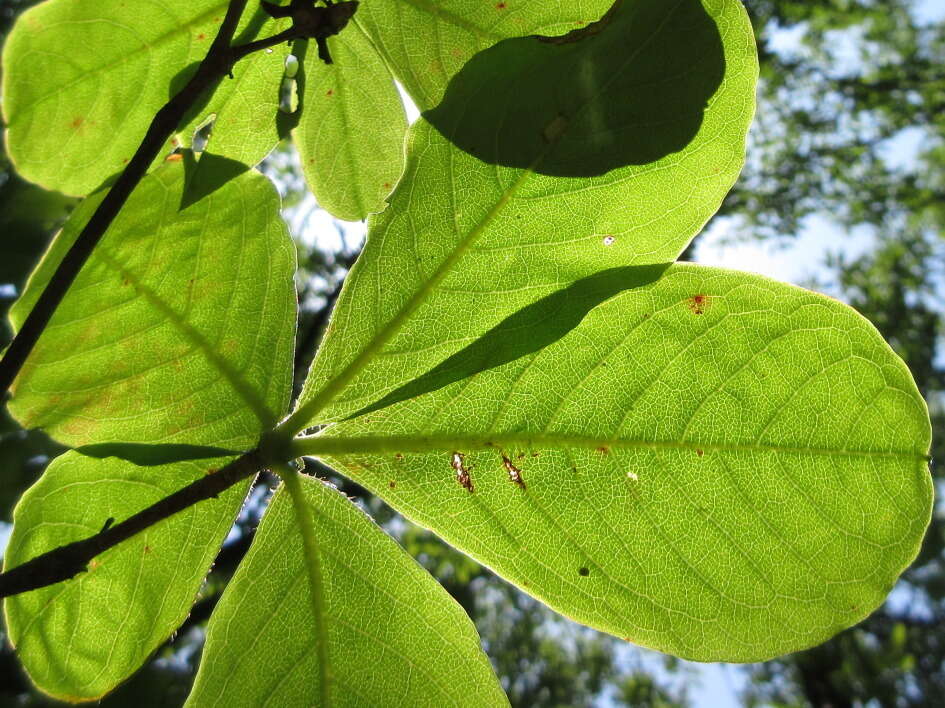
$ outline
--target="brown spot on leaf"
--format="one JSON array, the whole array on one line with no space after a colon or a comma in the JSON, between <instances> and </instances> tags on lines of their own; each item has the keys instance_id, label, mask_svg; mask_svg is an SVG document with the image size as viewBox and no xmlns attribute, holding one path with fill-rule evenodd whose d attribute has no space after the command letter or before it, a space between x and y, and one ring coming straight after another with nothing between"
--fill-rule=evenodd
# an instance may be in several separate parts
<instances>
[{"instance_id":1,"label":"brown spot on leaf","mask_svg":"<svg viewBox=\"0 0 945 708\"><path fill-rule=\"evenodd\" d=\"M703 294L697 294L687 299L687 303L690 310L693 314L698 315L704 314L710 305L710 296Z\"/></svg>"},{"instance_id":2,"label":"brown spot on leaf","mask_svg":"<svg viewBox=\"0 0 945 708\"><path fill-rule=\"evenodd\" d=\"M696 453L698 457L702 457L704 453L702 449L696 449Z\"/></svg>"},{"instance_id":3,"label":"brown spot on leaf","mask_svg":"<svg viewBox=\"0 0 945 708\"><path fill-rule=\"evenodd\" d=\"M518 469L506 455L502 455L503 464L511 481L522 489L526 488L520 469Z\"/></svg>"},{"instance_id":4,"label":"brown spot on leaf","mask_svg":"<svg viewBox=\"0 0 945 708\"><path fill-rule=\"evenodd\" d=\"M467 468L464 463L464 454L457 452L453 452L451 456L451 465L456 473L457 482L471 493L475 492L471 479L470 472L471 468Z\"/></svg>"},{"instance_id":5,"label":"brown spot on leaf","mask_svg":"<svg viewBox=\"0 0 945 708\"><path fill-rule=\"evenodd\" d=\"M76 116L70 123L70 126L75 130L79 129L84 123L84 118L80 116Z\"/></svg>"},{"instance_id":6,"label":"brown spot on leaf","mask_svg":"<svg viewBox=\"0 0 945 708\"><path fill-rule=\"evenodd\" d=\"M143 550L145 554L149 554L151 551L152 550L150 546L149 545L145 545L143 549Z\"/></svg>"},{"instance_id":7,"label":"brown spot on leaf","mask_svg":"<svg viewBox=\"0 0 945 708\"><path fill-rule=\"evenodd\" d=\"M395 460L401 461L402 459L403 461L403 454L399 453L396 453L394 456Z\"/></svg>"},{"instance_id":8,"label":"brown spot on leaf","mask_svg":"<svg viewBox=\"0 0 945 708\"><path fill-rule=\"evenodd\" d=\"M200 33L196 36L198 40L202 40L206 39L206 34L204 33Z\"/></svg>"},{"instance_id":9,"label":"brown spot on leaf","mask_svg":"<svg viewBox=\"0 0 945 708\"><path fill-rule=\"evenodd\" d=\"M601 446L596 448L597 452L603 455L608 455L610 452L610 448L607 446Z\"/></svg>"},{"instance_id":10,"label":"brown spot on leaf","mask_svg":"<svg viewBox=\"0 0 945 708\"><path fill-rule=\"evenodd\" d=\"M330 97L334 95L334 93L333 89L329 89L326 93L325 95Z\"/></svg>"},{"instance_id":11,"label":"brown spot on leaf","mask_svg":"<svg viewBox=\"0 0 945 708\"><path fill-rule=\"evenodd\" d=\"M587 577L588 576L590 571L587 567L580 567L578 570L578 574L583 577Z\"/></svg>"},{"instance_id":12,"label":"brown spot on leaf","mask_svg":"<svg viewBox=\"0 0 945 708\"><path fill-rule=\"evenodd\" d=\"M500 10L503 10L507 8L507 3L503 2L498 2L495 7Z\"/></svg>"},{"instance_id":13,"label":"brown spot on leaf","mask_svg":"<svg viewBox=\"0 0 945 708\"><path fill-rule=\"evenodd\" d=\"M390 489L394 489L396 486L396 481L394 480L390 480L388 484L388 485Z\"/></svg>"}]
</instances>

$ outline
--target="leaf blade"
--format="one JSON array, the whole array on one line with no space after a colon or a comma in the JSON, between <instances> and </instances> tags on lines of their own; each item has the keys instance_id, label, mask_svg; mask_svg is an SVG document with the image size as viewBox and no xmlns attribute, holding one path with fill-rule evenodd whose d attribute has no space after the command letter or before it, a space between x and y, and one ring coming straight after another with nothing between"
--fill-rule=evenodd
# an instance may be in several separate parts
<instances>
[{"instance_id":1,"label":"leaf blade","mask_svg":"<svg viewBox=\"0 0 945 708\"><path fill-rule=\"evenodd\" d=\"M15 382L9 409L25 427L40 427L70 445L114 442L213 445L239 450L254 444L260 433L286 409L296 307L293 280L295 252L279 214L279 198L266 177L246 172L186 209L178 210L185 191L187 163L169 162L139 185L69 290ZM17 329L100 199L101 192L81 204L52 244L10 314ZM249 272L249 262L261 271Z\"/></svg>"},{"instance_id":2,"label":"leaf blade","mask_svg":"<svg viewBox=\"0 0 945 708\"><path fill-rule=\"evenodd\" d=\"M18 19L3 48L3 109L9 154L21 175L48 188L76 195L89 194L128 163L158 110L181 85L181 79L206 53L228 5L223 0L200 0L188 3L136 3L131 7L118 0L89 3L50 0L27 10ZM280 49L272 54L257 54L240 63L236 79L222 85L183 130L178 143L189 146L194 128L208 116L217 113L213 150L228 157L254 166L279 140L273 121L279 107L275 92L285 51ZM237 35L273 29L277 26L258 11L242 21Z\"/></svg>"},{"instance_id":3,"label":"leaf blade","mask_svg":"<svg viewBox=\"0 0 945 708\"><path fill-rule=\"evenodd\" d=\"M94 559L86 572L72 580L4 599L4 611L10 639L31 679L45 692L61 700L86 701L101 697L137 670L186 618L211 563L234 520L248 487L248 482L223 493L220 498L190 508L154 526ZM207 465L223 465L226 459L179 463L144 469L114 458L98 460L71 451L53 461L39 481L26 492L15 509L13 533L3 562L6 570L55 547L93 535L100 530L107 517L123 519L207 473Z\"/></svg>"},{"instance_id":4,"label":"leaf blade","mask_svg":"<svg viewBox=\"0 0 945 708\"><path fill-rule=\"evenodd\" d=\"M668 56L685 63L685 47L721 51L726 73L691 141L685 148L642 165L632 164L591 177L561 178L520 167L494 165L458 148L425 120L417 121L408 135L408 166L387 210L371 219L367 244L346 283L291 420L292 429L346 417L437 365L508 316L573 282L613 267L654 265L673 260L720 204L741 168L748 125L752 116L757 65L750 25L739 2L702 5L694 0L668 9L663 3L647 0L616 16L598 35L574 45L551 45L532 39L507 41L558 69L543 79L555 85L566 82L560 72L572 72L569 79L580 83L587 64L604 69L623 66L622 80L631 82ZM612 83L586 100L585 108L621 101L623 83ZM583 141L585 133L572 138L560 135L533 158L540 161L573 147L569 140ZM546 84L545 103L534 107L536 114L555 116L559 96ZM462 118L463 99L485 100L476 81L469 94L461 81L457 113ZM492 66L488 57L506 57L510 50L498 44L470 64ZM682 95L701 109L703 86L683 89ZM535 76L512 73L507 90ZM377 285L393 273L398 277L393 288ZM655 55L638 53L638 36ZM663 34L654 39L650 22L659 22ZM502 120L491 122L489 130L501 132ZM586 63L571 61L577 52Z\"/></svg>"},{"instance_id":5,"label":"leaf blade","mask_svg":"<svg viewBox=\"0 0 945 708\"><path fill-rule=\"evenodd\" d=\"M514 4L514 10L505 3L472 3L461 0L447 0L433 3L428 0L409 0L403 3L392 0L374 0L361 6L355 19L373 39L380 52L421 110L431 108L439 102L450 78L476 53L506 38L534 34L557 35L597 20L612 6L614 0L583 0L565 3L549 3L538 0L520 0Z\"/></svg>"},{"instance_id":6,"label":"leaf blade","mask_svg":"<svg viewBox=\"0 0 945 708\"><path fill-rule=\"evenodd\" d=\"M299 150L304 174L319 204L337 218L349 221L361 220L385 207L385 201L404 170L404 140L407 128L406 113L389 71L370 40L357 23L353 23L344 32L332 39L331 50L335 63L324 66L313 52L307 53L302 116L293 134ZM365 130L355 130L360 124Z\"/></svg>"},{"instance_id":7,"label":"leaf blade","mask_svg":"<svg viewBox=\"0 0 945 708\"><path fill-rule=\"evenodd\" d=\"M393 699L411 705L508 705L468 618L434 580L341 495L318 481L302 478L318 540L325 584L329 650L335 683L332 687L333 705L386 704ZM269 508L250 551L224 595L210 623L206 648L188 705L257 705L270 698L288 705L313 705L319 693L311 636L312 620L302 547L288 495L280 489ZM258 681L253 671L240 671L239 666L257 666L261 660L276 670L270 683Z\"/></svg>"},{"instance_id":8,"label":"leaf blade","mask_svg":"<svg viewBox=\"0 0 945 708\"><path fill-rule=\"evenodd\" d=\"M650 647L700 661L755 661L811 646L865 617L884 599L896 578L915 556L931 513L928 412L907 370L867 322L840 303L759 277L707 268L673 266L661 280L622 292L592 310L578 326L548 348L332 427L299 448L319 456L402 511L562 613L584 623ZM471 477L472 495L454 480L455 452ZM510 479L508 463L520 472L525 488Z\"/></svg>"}]
</instances>

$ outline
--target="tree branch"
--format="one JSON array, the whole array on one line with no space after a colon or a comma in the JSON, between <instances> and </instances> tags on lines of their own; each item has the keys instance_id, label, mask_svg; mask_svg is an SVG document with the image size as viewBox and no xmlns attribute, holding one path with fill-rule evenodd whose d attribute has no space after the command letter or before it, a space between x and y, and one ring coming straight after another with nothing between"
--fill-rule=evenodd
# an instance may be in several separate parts
<instances>
[{"instance_id":1,"label":"tree branch","mask_svg":"<svg viewBox=\"0 0 945 708\"><path fill-rule=\"evenodd\" d=\"M98 533L85 539L61 546L35 557L23 564L0 574L0 598L36 589L67 580L86 570L88 564L93 558L151 526L201 501L216 497L222 492L241 481L250 477L267 465L259 451L254 450L243 455L216 472L209 474L182 488L118 524L107 525Z\"/></svg>"},{"instance_id":2,"label":"tree branch","mask_svg":"<svg viewBox=\"0 0 945 708\"><path fill-rule=\"evenodd\" d=\"M83 266L133 191L192 107L197 104L203 94L231 72L234 63L254 52L302 36L303 29L295 26L273 37L234 47L230 46L248 0L230 0L225 16L207 54L188 83L158 111L136 152L110 189L63 259L26 319L0 360L0 392L5 393L10 387L49 321Z\"/></svg>"},{"instance_id":3,"label":"tree branch","mask_svg":"<svg viewBox=\"0 0 945 708\"><path fill-rule=\"evenodd\" d=\"M292 27L274 36L232 47L233 38L248 0L230 0L225 16L207 54L188 83L158 111L136 152L110 189L60 264L0 361L0 395L8 390L77 275L129 197L185 116L207 91L231 72L234 63L254 52L294 39L315 38L321 43L342 30L359 5L354 1L329 4L329 8L314 8L314 0L293 0ZM98 534L51 550L0 574L0 599L67 580L84 571L93 558L143 530L201 501L212 498L275 461L289 460L294 456L289 445L277 434L265 435L261 448L245 454L218 471L188 485L114 526L110 518Z\"/></svg>"}]
</instances>

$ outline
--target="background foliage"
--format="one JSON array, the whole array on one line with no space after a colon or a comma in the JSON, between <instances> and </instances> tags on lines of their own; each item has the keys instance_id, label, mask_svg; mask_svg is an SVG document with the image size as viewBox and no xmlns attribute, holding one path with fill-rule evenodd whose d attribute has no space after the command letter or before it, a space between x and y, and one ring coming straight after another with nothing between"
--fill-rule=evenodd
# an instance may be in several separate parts
<instances>
[{"instance_id":1,"label":"background foliage","mask_svg":"<svg viewBox=\"0 0 945 708\"><path fill-rule=\"evenodd\" d=\"M867 316L905 359L932 408L934 430L945 431L945 356L942 352L945 215L945 21L923 22L916 13L918 2L851 0L761 0L747 3L759 39L763 82L748 166L715 220L735 238L786 242L809 227L811 216L829 215L839 236L867 234L869 246L855 258L841 253L829 258L816 277ZM607 695L618 704L664 706L699 703L691 669L676 660L641 658L605 636L569 624L431 536L393 517L376 498L350 483L337 479L345 492L360 498L445 586L472 616L514 706L591 705ZM936 513L921 556L880 611L821 647L772 662L737 669L742 699L748 704L851 706L875 699L886 705L933 705L945 702L945 580L943 523ZM154 705L180 705L193 678L206 619L253 536L267 488L262 483L234 528L187 623L138 675L102 703L119 706L147 695ZM305 223L315 218L289 148L283 145L264 165L284 189L303 268L297 283L304 310L297 350L312 353L341 279L356 255L356 239L339 238L336 249L305 239ZM0 231L6 235L1 278L8 304L44 248L47 237L73 206L72 200L28 185L5 162L0 187ZM41 434L23 432L7 419L0 440L0 461L22 476L18 489L5 483L0 504L6 521L13 503L59 449ZM6 699L36 704L11 652L4 644L0 683ZM6 2L1 6L6 27L14 14L30 2ZM945 459L942 436L935 437L933 459ZM917 151L915 159L897 159L906 148Z\"/></svg>"}]
</instances>

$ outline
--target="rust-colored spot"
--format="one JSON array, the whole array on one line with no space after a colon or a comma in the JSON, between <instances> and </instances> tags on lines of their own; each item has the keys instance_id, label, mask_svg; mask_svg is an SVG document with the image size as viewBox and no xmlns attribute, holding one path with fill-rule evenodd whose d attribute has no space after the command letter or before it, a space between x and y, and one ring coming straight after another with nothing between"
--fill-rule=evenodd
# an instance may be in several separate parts
<instances>
[{"instance_id":1,"label":"rust-colored spot","mask_svg":"<svg viewBox=\"0 0 945 708\"><path fill-rule=\"evenodd\" d=\"M326 93L326 96L330 96L329 97L334 95L334 93L333 89L329 89Z\"/></svg>"},{"instance_id":2,"label":"rust-colored spot","mask_svg":"<svg viewBox=\"0 0 945 708\"><path fill-rule=\"evenodd\" d=\"M181 153L171 153L166 159L167 162L180 162L184 159Z\"/></svg>"},{"instance_id":3,"label":"rust-colored spot","mask_svg":"<svg viewBox=\"0 0 945 708\"><path fill-rule=\"evenodd\" d=\"M219 469L215 468L209 468L206 473L207 475L211 475L217 473Z\"/></svg>"},{"instance_id":4,"label":"rust-colored spot","mask_svg":"<svg viewBox=\"0 0 945 708\"><path fill-rule=\"evenodd\" d=\"M70 125L73 129L77 129L81 127L84 122L84 117L78 116L71 121Z\"/></svg>"},{"instance_id":5,"label":"rust-colored spot","mask_svg":"<svg viewBox=\"0 0 945 708\"><path fill-rule=\"evenodd\" d=\"M145 545L143 549L143 550L145 554L149 554L151 551L152 550L150 546L149 545Z\"/></svg>"},{"instance_id":6,"label":"rust-colored spot","mask_svg":"<svg viewBox=\"0 0 945 708\"><path fill-rule=\"evenodd\" d=\"M206 39L206 34L204 33L200 33L196 36L198 40L202 40Z\"/></svg>"},{"instance_id":7,"label":"rust-colored spot","mask_svg":"<svg viewBox=\"0 0 945 708\"><path fill-rule=\"evenodd\" d=\"M403 454L399 453L396 453L394 456L395 459L399 461L402 460L403 460Z\"/></svg>"},{"instance_id":8,"label":"rust-colored spot","mask_svg":"<svg viewBox=\"0 0 945 708\"><path fill-rule=\"evenodd\" d=\"M456 473L457 482L471 493L475 492L471 479L470 472L471 468L467 468L464 463L464 454L457 452L453 452L451 456L451 465Z\"/></svg>"},{"instance_id":9,"label":"rust-colored spot","mask_svg":"<svg viewBox=\"0 0 945 708\"><path fill-rule=\"evenodd\" d=\"M123 158L122 163L124 164L128 164L129 160L128 158Z\"/></svg>"},{"instance_id":10,"label":"rust-colored spot","mask_svg":"<svg viewBox=\"0 0 945 708\"><path fill-rule=\"evenodd\" d=\"M690 310L693 314L698 315L704 314L710 305L710 296L703 294L697 294L687 299L687 303Z\"/></svg>"},{"instance_id":11,"label":"rust-colored spot","mask_svg":"<svg viewBox=\"0 0 945 708\"><path fill-rule=\"evenodd\" d=\"M607 446L601 446L596 448L597 452L603 455L608 455L610 452L610 448Z\"/></svg>"},{"instance_id":12,"label":"rust-colored spot","mask_svg":"<svg viewBox=\"0 0 945 708\"><path fill-rule=\"evenodd\" d=\"M396 486L396 481L394 480L390 480L388 484L388 485L390 489L394 489Z\"/></svg>"},{"instance_id":13,"label":"rust-colored spot","mask_svg":"<svg viewBox=\"0 0 945 708\"><path fill-rule=\"evenodd\" d=\"M92 559L89 564L89 571L93 571L99 567L100 567L101 563L98 561L94 559Z\"/></svg>"},{"instance_id":14,"label":"rust-colored spot","mask_svg":"<svg viewBox=\"0 0 945 708\"><path fill-rule=\"evenodd\" d=\"M391 189L391 185L388 181L383 184L383 188L388 190Z\"/></svg>"},{"instance_id":15,"label":"rust-colored spot","mask_svg":"<svg viewBox=\"0 0 945 708\"><path fill-rule=\"evenodd\" d=\"M507 8L507 3L503 2L498 2L495 7L500 10L503 10Z\"/></svg>"},{"instance_id":16,"label":"rust-colored spot","mask_svg":"<svg viewBox=\"0 0 945 708\"><path fill-rule=\"evenodd\" d=\"M522 489L526 488L520 469L516 467L506 455L502 455L503 464L508 474L511 481Z\"/></svg>"},{"instance_id":17,"label":"rust-colored spot","mask_svg":"<svg viewBox=\"0 0 945 708\"><path fill-rule=\"evenodd\" d=\"M704 453L702 449L696 449L696 453L698 457L702 457Z\"/></svg>"},{"instance_id":18,"label":"rust-colored spot","mask_svg":"<svg viewBox=\"0 0 945 708\"><path fill-rule=\"evenodd\" d=\"M587 577L588 576L590 571L587 567L580 567L578 570L578 574L583 577Z\"/></svg>"}]
</instances>

